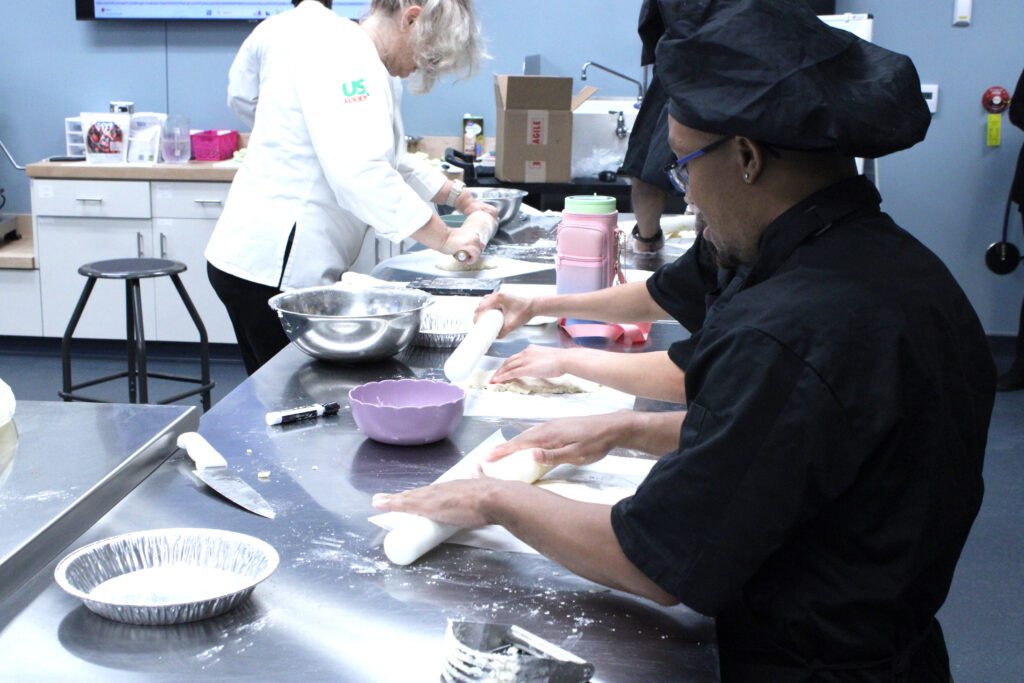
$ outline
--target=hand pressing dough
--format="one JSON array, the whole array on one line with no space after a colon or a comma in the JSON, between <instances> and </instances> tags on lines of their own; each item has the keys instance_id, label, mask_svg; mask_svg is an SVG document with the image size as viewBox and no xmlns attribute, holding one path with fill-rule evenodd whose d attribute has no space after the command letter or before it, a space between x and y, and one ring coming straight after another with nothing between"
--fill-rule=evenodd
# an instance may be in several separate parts
<instances>
[{"instance_id":1,"label":"hand pressing dough","mask_svg":"<svg viewBox=\"0 0 1024 683\"><path fill-rule=\"evenodd\" d=\"M435 267L441 270L451 272L467 272L493 269L497 268L497 264L485 257L478 258L476 262L471 263L458 261L454 256L445 255L441 255L435 264Z\"/></svg>"},{"instance_id":2,"label":"hand pressing dough","mask_svg":"<svg viewBox=\"0 0 1024 683\"><path fill-rule=\"evenodd\" d=\"M403 566L410 564L455 534L460 528L438 523L423 517L408 514L403 521L386 535L383 544L384 551L389 560L395 564ZM527 449L512 453L500 461L494 463L480 464L486 475L494 478L531 484L552 468L533 461L533 449Z\"/></svg>"},{"instance_id":3,"label":"hand pressing dough","mask_svg":"<svg viewBox=\"0 0 1024 683\"><path fill-rule=\"evenodd\" d=\"M563 376L556 378L541 378L529 377L519 378L502 383L490 383L489 381L494 372L487 370L480 370L473 373L467 381L467 388L495 392L507 392L528 395L559 395L584 393L592 391L598 386L593 383L572 376Z\"/></svg>"}]
</instances>

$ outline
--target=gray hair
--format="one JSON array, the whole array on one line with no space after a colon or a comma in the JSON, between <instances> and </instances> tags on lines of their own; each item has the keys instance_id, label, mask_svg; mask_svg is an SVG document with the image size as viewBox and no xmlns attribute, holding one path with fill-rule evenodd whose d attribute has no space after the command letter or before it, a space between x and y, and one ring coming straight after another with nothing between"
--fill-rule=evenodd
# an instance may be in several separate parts
<instances>
[{"instance_id":1,"label":"gray hair","mask_svg":"<svg viewBox=\"0 0 1024 683\"><path fill-rule=\"evenodd\" d=\"M411 90L424 94L431 89L440 76L450 74L462 78L469 78L478 71L481 61L488 57L485 50L480 26L475 15L473 0L372 0L370 11L392 16L412 6L420 6L422 10L414 26L414 37L418 67L412 78Z\"/></svg>"}]
</instances>

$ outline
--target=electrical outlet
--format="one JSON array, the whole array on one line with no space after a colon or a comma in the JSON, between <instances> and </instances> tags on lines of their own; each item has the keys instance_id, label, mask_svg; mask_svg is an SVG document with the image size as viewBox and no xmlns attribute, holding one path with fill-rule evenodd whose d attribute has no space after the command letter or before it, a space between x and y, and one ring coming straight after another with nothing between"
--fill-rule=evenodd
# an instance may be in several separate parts
<instances>
[{"instance_id":1,"label":"electrical outlet","mask_svg":"<svg viewBox=\"0 0 1024 683\"><path fill-rule=\"evenodd\" d=\"M933 114L937 113L939 90L939 86L936 84L921 84L921 92L927 104L929 111Z\"/></svg>"},{"instance_id":2,"label":"electrical outlet","mask_svg":"<svg viewBox=\"0 0 1024 683\"><path fill-rule=\"evenodd\" d=\"M953 25L957 27L967 27L971 25L972 11L972 0L954 0L954 14Z\"/></svg>"}]
</instances>

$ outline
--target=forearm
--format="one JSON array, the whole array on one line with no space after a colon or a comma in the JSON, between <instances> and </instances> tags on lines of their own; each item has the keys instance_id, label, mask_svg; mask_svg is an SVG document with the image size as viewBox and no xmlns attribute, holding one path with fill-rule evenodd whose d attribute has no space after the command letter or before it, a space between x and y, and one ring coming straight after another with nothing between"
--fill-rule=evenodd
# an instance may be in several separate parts
<instances>
[{"instance_id":1,"label":"forearm","mask_svg":"<svg viewBox=\"0 0 1024 683\"><path fill-rule=\"evenodd\" d=\"M453 185L452 180L446 180L445 182L435 196L431 200L434 204L441 205L446 205Z\"/></svg>"},{"instance_id":2,"label":"forearm","mask_svg":"<svg viewBox=\"0 0 1024 683\"><path fill-rule=\"evenodd\" d=\"M533 315L580 318L619 323L629 323L649 321L666 317L666 312L655 303L644 282L634 282L586 293L536 297L531 302L531 311Z\"/></svg>"},{"instance_id":3,"label":"forearm","mask_svg":"<svg viewBox=\"0 0 1024 683\"><path fill-rule=\"evenodd\" d=\"M411 237L420 243L429 248L437 251L441 251L448 237L450 229L437 215L432 215L427 223L413 233Z\"/></svg>"},{"instance_id":4,"label":"forearm","mask_svg":"<svg viewBox=\"0 0 1024 683\"><path fill-rule=\"evenodd\" d=\"M680 430L686 411L651 412L631 410L620 410L615 412L584 419L596 421L593 425L588 425L587 439L595 438L602 443L602 456L616 448L629 449L659 457L678 448ZM543 443L520 446L547 448ZM555 420L546 424L555 424Z\"/></svg>"},{"instance_id":5,"label":"forearm","mask_svg":"<svg viewBox=\"0 0 1024 683\"><path fill-rule=\"evenodd\" d=\"M633 395L658 400L685 404L684 372L668 357L667 352L625 353L610 352L577 347L563 351L565 355L562 365L566 372Z\"/></svg>"},{"instance_id":6,"label":"forearm","mask_svg":"<svg viewBox=\"0 0 1024 683\"><path fill-rule=\"evenodd\" d=\"M645 597L663 605L674 605L679 601L663 590L641 572L623 553L611 525L611 506L577 502L524 483L495 487L485 503L486 515L492 523L501 524L516 536L545 555L579 575L606 586Z\"/></svg>"},{"instance_id":7,"label":"forearm","mask_svg":"<svg viewBox=\"0 0 1024 683\"><path fill-rule=\"evenodd\" d=\"M616 440L614 447L631 449L657 456L673 451L678 448L680 430L687 411L682 410L663 412L623 411L629 413L629 428L623 431L621 437Z\"/></svg>"}]
</instances>

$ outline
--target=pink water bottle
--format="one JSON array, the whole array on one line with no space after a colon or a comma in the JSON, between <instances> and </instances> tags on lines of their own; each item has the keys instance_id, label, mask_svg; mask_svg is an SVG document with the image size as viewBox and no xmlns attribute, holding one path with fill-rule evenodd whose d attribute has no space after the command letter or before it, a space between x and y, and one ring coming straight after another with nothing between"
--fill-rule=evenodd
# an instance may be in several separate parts
<instances>
[{"instance_id":1,"label":"pink water bottle","mask_svg":"<svg viewBox=\"0 0 1024 683\"><path fill-rule=\"evenodd\" d=\"M617 224L618 216L614 197L595 195L567 196L556 236L556 290L558 294L583 293L612 286L618 267L618 235Z\"/></svg>"}]
</instances>

